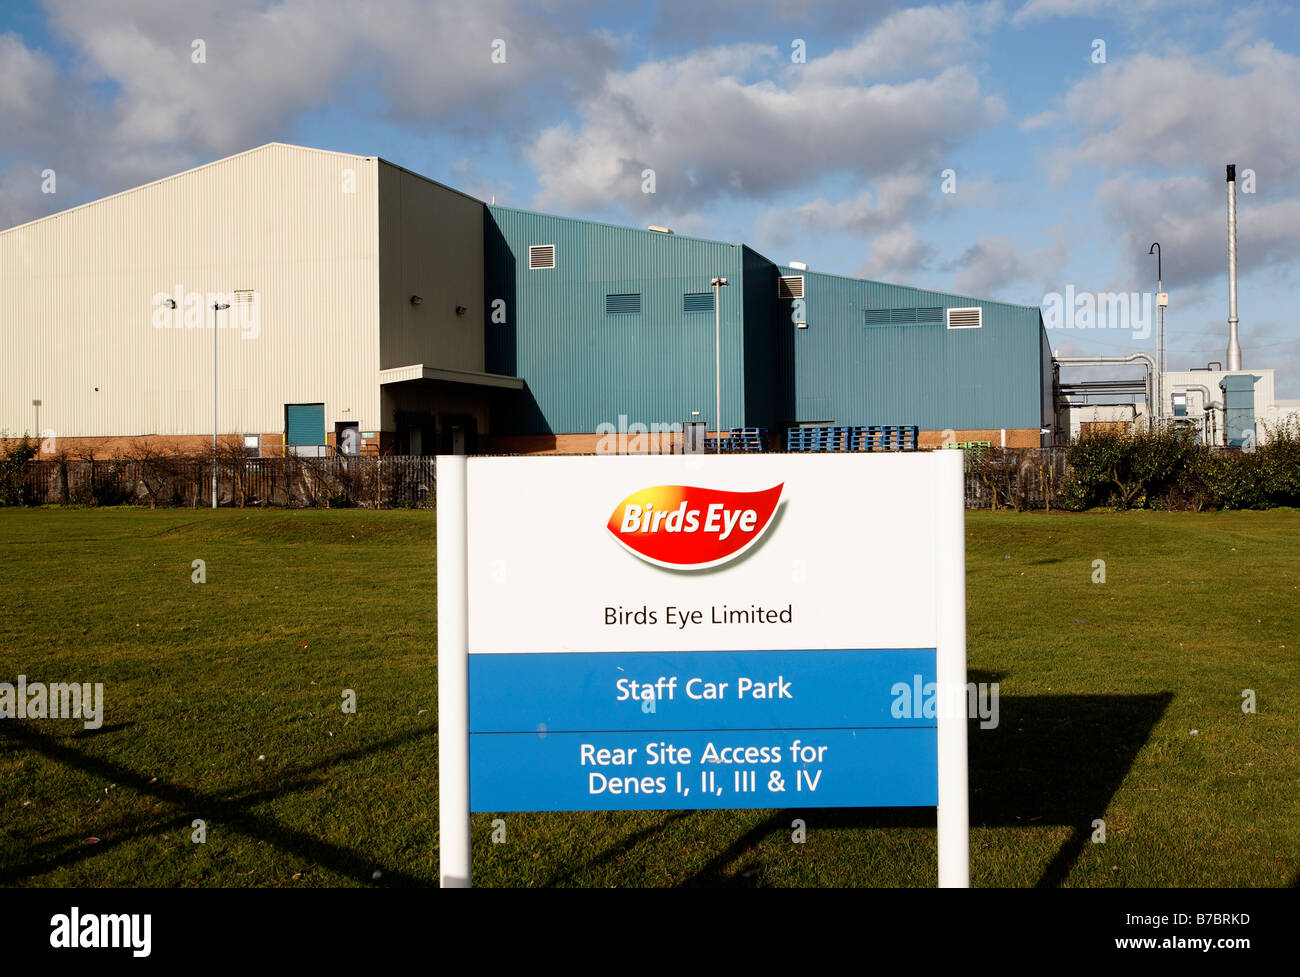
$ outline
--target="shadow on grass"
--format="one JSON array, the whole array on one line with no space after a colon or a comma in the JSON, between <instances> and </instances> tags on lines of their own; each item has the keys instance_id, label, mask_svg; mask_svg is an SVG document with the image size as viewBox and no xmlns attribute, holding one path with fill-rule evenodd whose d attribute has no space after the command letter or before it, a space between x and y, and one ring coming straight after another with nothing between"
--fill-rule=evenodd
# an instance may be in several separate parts
<instances>
[{"instance_id":1,"label":"shadow on grass","mask_svg":"<svg viewBox=\"0 0 1300 977\"><path fill-rule=\"evenodd\" d=\"M134 726L134 722L119 723L101 726L97 728L91 729L82 728L77 730L71 734L74 739L82 739L91 738L121 731Z\"/></svg>"},{"instance_id":2,"label":"shadow on grass","mask_svg":"<svg viewBox=\"0 0 1300 977\"><path fill-rule=\"evenodd\" d=\"M1124 696L1038 696L1003 700L1002 721L996 729L982 730L972 723L969 752L971 771L971 820L973 825L1000 826L1062 825L1073 831L1043 872L1037 887L1054 887L1062 884L1093 833L1092 820L1104 817L1114 793L1121 787L1136 757L1172 701L1173 693Z\"/></svg>"},{"instance_id":3,"label":"shadow on grass","mask_svg":"<svg viewBox=\"0 0 1300 977\"><path fill-rule=\"evenodd\" d=\"M647 827L622 840L580 866L556 874L545 884L545 888L552 888L563 884L591 869L595 868L632 851L643 841L659 834L676 822L688 816L690 812L672 812L662 822Z\"/></svg>"},{"instance_id":4,"label":"shadow on grass","mask_svg":"<svg viewBox=\"0 0 1300 977\"><path fill-rule=\"evenodd\" d=\"M153 779L110 760L89 756L17 721L0 725L0 734L60 765L82 771L176 807L186 813L154 821L127 821L113 827L111 836L90 847L66 838L52 840L34 850L34 857L18 865L0 867L0 885L10 885L101 854L131 840L187 826L195 816L289 852L342 875L369 882L376 866L371 858L299 830L287 827L250 810L258 805L319 784L323 778L317 775L333 766L436 733L432 728L407 733L329 757L279 776L276 781L235 797L202 793L185 786ZM384 883L390 885L424 885L428 882L384 866Z\"/></svg>"},{"instance_id":5,"label":"shadow on grass","mask_svg":"<svg viewBox=\"0 0 1300 977\"><path fill-rule=\"evenodd\" d=\"M977 720L970 721L968 731L971 827L1009 827L1066 826L1073 830L1039 877L1037 887L1061 886L1092 834L1092 820L1104 817L1111 800L1174 696L1167 693L1127 696L1060 696L1000 697L999 726L982 730ZM932 828L936 822L933 808L780 810L733 842L686 882L691 886L746 886L754 884L751 873L728 873L725 868L775 833L788 834L791 818L801 816L821 830L857 830L865 828ZM988 679L971 672L973 682Z\"/></svg>"}]
</instances>

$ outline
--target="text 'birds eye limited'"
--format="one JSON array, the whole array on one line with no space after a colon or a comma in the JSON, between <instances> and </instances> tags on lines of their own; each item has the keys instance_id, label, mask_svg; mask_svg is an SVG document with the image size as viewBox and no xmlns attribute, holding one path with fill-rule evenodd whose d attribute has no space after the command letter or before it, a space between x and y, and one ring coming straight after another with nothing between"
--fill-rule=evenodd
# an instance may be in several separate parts
<instances>
[{"instance_id":1,"label":"text 'birds eye limited'","mask_svg":"<svg viewBox=\"0 0 1300 977\"><path fill-rule=\"evenodd\" d=\"M681 569L704 569L716 566L738 556L757 542L771 523L784 487L783 483L768 489L749 492L676 485L654 486L634 492L616 506L606 526L617 541L639 558L660 566Z\"/></svg>"}]
</instances>

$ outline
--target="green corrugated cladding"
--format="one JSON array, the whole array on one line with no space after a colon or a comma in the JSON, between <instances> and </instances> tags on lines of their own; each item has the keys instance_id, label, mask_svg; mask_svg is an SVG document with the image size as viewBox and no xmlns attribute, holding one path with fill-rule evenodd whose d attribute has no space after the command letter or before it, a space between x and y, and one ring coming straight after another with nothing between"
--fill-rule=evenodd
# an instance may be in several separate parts
<instances>
[{"instance_id":1,"label":"green corrugated cladding","mask_svg":"<svg viewBox=\"0 0 1300 977\"><path fill-rule=\"evenodd\" d=\"M722 291L723 427L759 426L778 431L790 422L815 421L846 425L915 424L924 430L1037 428L1051 421L1051 359L1039 309L778 266L748 247L491 206L486 210L487 370L524 378L528 394L496 422L499 429L523 433L591 433L602 423L673 423L698 417L714 423L714 331L712 314L685 311L684 294L706 292L713 275L727 276L731 285ZM865 310L977 306L984 310L980 329L949 330L943 322L865 325ZM778 275L804 275L806 292L801 305L776 297ZM529 245L555 245L555 268L531 270L528 266ZM607 314L607 295L641 295L640 313Z\"/></svg>"},{"instance_id":2,"label":"green corrugated cladding","mask_svg":"<svg viewBox=\"0 0 1300 977\"><path fill-rule=\"evenodd\" d=\"M721 296L723 426L741 426L745 403L741 304L746 291L742 246L490 206L485 217L487 371L523 377L528 391L519 413L501 418L503 428L520 433L591 433L602 423L618 424L622 414L633 424L688 422L694 410L712 426L715 397L714 315L684 312L684 294L708 291L714 275L730 279ZM606 314L606 295L640 294L642 310L636 314ZM555 267L547 270L529 270L529 245L555 245ZM494 322L494 310L503 310L506 322Z\"/></svg>"},{"instance_id":3,"label":"green corrugated cladding","mask_svg":"<svg viewBox=\"0 0 1300 977\"><path fill-rule=\"evenodd\" d=\"M807 329L797 328L795 299L776 300L775 318L793 338L794 421L819 421L843 425L916 424L923 430L1037 428L1046 423L1044 385L1050 385L1050 357L1044 366L1045 339L1039 309L975 299L908 287L780 267L780 275L804 275L805 285L802 313ZM865 309L982 307L981 329L947 329L945 322L865 326Z\"/></svg>"}]
</instances>

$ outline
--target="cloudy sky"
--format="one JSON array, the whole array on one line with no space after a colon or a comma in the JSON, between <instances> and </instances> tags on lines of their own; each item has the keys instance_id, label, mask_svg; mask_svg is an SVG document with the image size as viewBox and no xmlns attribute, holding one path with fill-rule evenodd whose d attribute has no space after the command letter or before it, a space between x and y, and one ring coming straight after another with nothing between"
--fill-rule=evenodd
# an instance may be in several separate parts
<instances>
[{"instance_id":1,"label":"cloudy sky","mask_svg":"<svg viewBox=\"0 0 1300 977\"><path fill-rule=\"evenodd\" d=\"M1239 188L1239 310L1245 366L1277 368L1278 396L1300 398L1300 326L1292 312L1300 237L1300 8L1290 2L1220 3L1209 0L1019 0L915 6L866 0L668 0L627 11L609 3L554 0L231 0L177 3L172 0L11 0L0 8L0 228L13 225L273 140L378 156L497 203L748 243L775 261L804 260L812 268L1039 306L1049 292L1154 292L1153 240L1163 247L1171 368L1182 369L1225 358L1227 312L1224 163L1252 172L1253 186ZM1153 351L1155 340L1114 329L1052 330L1061 353ZM655 193L644 193L646 169L654 170Z\"/></svg>"}]
</instances>

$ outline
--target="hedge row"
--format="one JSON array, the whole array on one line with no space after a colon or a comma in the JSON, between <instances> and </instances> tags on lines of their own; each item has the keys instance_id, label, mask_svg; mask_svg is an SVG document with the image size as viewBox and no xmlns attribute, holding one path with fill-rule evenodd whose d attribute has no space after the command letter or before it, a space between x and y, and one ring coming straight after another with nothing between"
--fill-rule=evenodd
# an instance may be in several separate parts
<instances>
[{"instance_id":1,"label":"hedge row","mask_svg":"<svg viewBox=\"0 0 1300 977\"><path fill-rule=\"evenodd\" d=\"M30 501L26 475L28 464L38 454L38 443L25 437L20 440L8 442L0 454L0 506L12 506L27 505Z\"/></svg>"},{"instance_id":2,"label":"hedge row","mask_svg":"<svg viewBox=\"0 0 1300 977\"><path fill-rule=\"evenodd\" d=\"M1267 443L1243 450L1208 449L1188 430L1095 433L1073 444L1067 452L1068 475L1061 487L1059 506L1077 511L1096 507L1201 510L1212 509L1262 509L1283 506L1300 506L1300 427L1290 424L1271 432Z\"/></svg>"}]
</instances>

